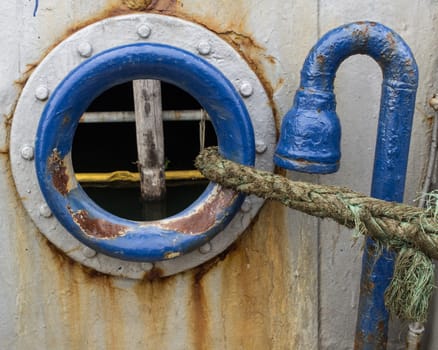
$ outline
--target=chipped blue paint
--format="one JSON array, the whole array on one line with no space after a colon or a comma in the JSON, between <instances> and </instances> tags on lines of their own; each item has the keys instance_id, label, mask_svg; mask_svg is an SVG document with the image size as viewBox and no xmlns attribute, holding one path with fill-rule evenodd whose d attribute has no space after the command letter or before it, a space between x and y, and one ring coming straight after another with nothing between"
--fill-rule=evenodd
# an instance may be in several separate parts
<instances>
[{"instance_id":1,"label":"chipped blue paint","mask_svg":"<svg viewBox=\"0 0 438 350\"><path fill-rule=\"evenodd\" d=\"M284 118L281 129L281 134L274 159L277 165L292 170L315 173L331 173L339 168L341 128L335 108L336 104L333 86L336 72L340 64L348 57L355 54L365 54L377 61L383 72L382 92L372 184L371 195L384 200L401 202L403 198L408 156L418 77L416 62L409 48L399 35L383 25L373 22L358 22L345 25L330 31L318 41L305 60L301 74L301 84L295 96L294 105ZM361 282L361 292L355 345L355 349L386 349L388 322L388 314L384 306L383 296L393 272L393 256L386 252L380 256L375 255L372 241L368 240L364 255Z\"/></svg>"},{"instance_id":2,"label":"chipped blue paint","mask_svg":"<svg viewBox=\"0 0 438 350\"><path fill-rule=\"evenodd\" d=\"M207 111L215 129L221 153L226 157L242 164L253 165L255 157L255 145L252 124L244 103L234 86L220 71L203 59L191 53L171 46L158 44L139 43L114 48L95 55L70 72L58 86L49 99L41 117L37 133L35 149L35 163L40 188L54 215L71 234L86 245L101 253L125 260L138 261L158 261L184 254L203 245L223 229L239 209L245 196L236 194L230 195L218 185L210 184L198 200L183 211L170 218L152 222L137 222L114 216L96 205L75 181L70 159L73 137L80 118L94 98L112 86L136 79L153 79L166 81L177 86L191 94ZM197 213L202 213L210 218L207 223L203 223L204 218ZM216 202L211 204L213 198L217 198Z\"/></svg>"},{"instance_id":3,"label":"chipped blue paint","mask_svg":"<svg viewBox=\"0 0 438 350\"><path fill-rule=\"evenodd\" d=\"M33 16L35 17L37 13L39 5L39 0L35 0L34 10L33 12Z\"/></svg>"}]
</instances>

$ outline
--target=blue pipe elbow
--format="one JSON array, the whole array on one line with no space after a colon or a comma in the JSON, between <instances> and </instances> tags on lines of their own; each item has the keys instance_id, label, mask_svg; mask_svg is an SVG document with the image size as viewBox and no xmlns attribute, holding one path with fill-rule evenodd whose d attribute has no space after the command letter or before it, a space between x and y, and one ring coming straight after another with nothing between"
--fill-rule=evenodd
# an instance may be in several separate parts
<instances>
[{"instance_id":1,"label":"blue pipe elbow","mask_svg":"<svg viewBox=\"0 0 438 350\"><path fill-rule=\"evenodd\" d=\"M391 120L402 120L402 123L407 124L413 113L418 78L417 67L411 51L404 41L393 30L374 22L358 22L345 25L330 31L318 41L305 60L301 73L301 83L295 97L294 104L283 120L280 137L274 158L276 165L291 170L313 173L330 173L338 170L341 153L340 148L341 129L335 110L336 104L333 87L336 72L340 64L348 57L355 54L365 54L375 59L383 71L382 94L379 129L393 127ZM378 143L377 152L379 161L385 161L385 157ZM410 142L405 142L400 153L405 152ZM406 135L406 129L401 133Z\"/></svg>"}]
</instances>

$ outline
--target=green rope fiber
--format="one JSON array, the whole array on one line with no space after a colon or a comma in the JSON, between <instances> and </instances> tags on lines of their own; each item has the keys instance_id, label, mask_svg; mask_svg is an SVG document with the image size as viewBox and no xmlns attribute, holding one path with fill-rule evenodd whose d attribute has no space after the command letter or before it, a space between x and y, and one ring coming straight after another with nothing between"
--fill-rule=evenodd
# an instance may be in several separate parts
<instances>
[{"instance_id":1,"label":"green rope fiber","mask_svg":"<svg viewBox=\"0 0 438 350\"><path fill-rule=\"evenodd\" d=\"M238 164L220 157L216 146L204 150L196 157L195 165L205 177L228 188L247 194L253 194L262 198L276 200L293 209L321 218L329 218L349 228L354 229L356 235L365 235L374 239L378 248L384 247L398 253L391 282L385 293L385 305L392 314L402 319L415 322L422 322L426 321L430 301L434 287L434 267L432 259L438 259L438 193L428 194L426 209L375 199L342 187L321 185L289 180L285 177Z\"/></svg>"},{"instance_id":2,"label":"green rope fiber","mask_svg":"<svg viewBox=\"0 0 438 350\"><path fill-rule=\"evenodd\" d=\"M389 286L385 292L385 304L387 308L394 315L402 319L420 322L425 322L427 318L429 303L434 287L434 266L430 258L420 251L410 248L402 248L398 253L395 265L393 277Z\"/></svg>"}]
</instances>

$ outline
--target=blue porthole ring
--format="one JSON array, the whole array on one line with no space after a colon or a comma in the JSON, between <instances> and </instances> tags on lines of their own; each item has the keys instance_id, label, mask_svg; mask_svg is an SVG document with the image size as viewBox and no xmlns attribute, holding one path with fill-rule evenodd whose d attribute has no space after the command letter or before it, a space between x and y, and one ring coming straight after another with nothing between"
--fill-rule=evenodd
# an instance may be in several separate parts
<instances>
[{"instance_id":1,"label":"blue porthole ring","mask_svg":"<svg viewBox=\"0 0 438 350\"><path fill-rule=\"evenodd\" d=\"M76 180L71 161L72 141L80 118L92 101L103 92L113 86L136 79L157 79L176 85L196 98L209 115L216 132L220 151L226 158L247 165L253 165L255 157L254 131L244 103L232 83L216 68L204 59L184 50L172 46L148 43L138 43L113 48L102 52L90 58L69 73L53 92L40 118L35 141L35 167L41 191L52 212L69 233L86 245L100 253L125 260L150 262L170 259L191 251L205 244L225 227L240 208L244 196L211 183L200 197L186 209L176 215L159 221L139 222L118 217L97 206L87 195Z\"/></svg>"}]
</instances>

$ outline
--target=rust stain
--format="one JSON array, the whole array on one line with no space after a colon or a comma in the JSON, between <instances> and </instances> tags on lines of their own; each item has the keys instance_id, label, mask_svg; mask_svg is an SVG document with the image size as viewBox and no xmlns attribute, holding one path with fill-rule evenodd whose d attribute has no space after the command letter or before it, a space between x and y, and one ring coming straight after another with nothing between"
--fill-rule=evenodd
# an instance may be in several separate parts
<instances>
[{"instance_id":1,"label":"rust stain","mask_svg":"<svg viewBox=\"0 0 438 350\"><path fill-rule=\"evenodd\" d=\"M13 82L21 89L25 87L24 86L32 73L38 65L39 63L43 58L42 58L37 62L29 64L26 65L26 71L23 73L21 78ZM44 58L48 53L50 52L46 52L44 55Z\"/></svg>"},{"instance_id":2,"label":"rust stain","mask_svg":"<svg viewBox=\"0 0 438 350\"><path fill-rule=\"evenodd\" d=\"M273 65L276 64L276 59L271 55L265 55L266 49L253 38L251 34L247 33L245 29L245 21L242 13L232 16L225 22L215 17L206 15L198 16L184 11L184 3L180 0L118 0L116 1L111 1L107 7L95 15L85 20L76 23L65 31L51 46L47 48L38 61L28 65L28 69L23 75L21 79L16 81L16 84L23 87L34 69L55 47L68 37L77 31L89 25L106 18L133 13L143 12L163 14L178 17L198 24L215 33L235 48L251 67L258 77L268 95L269 103L274 115L277 127L277 133L281 120L281 116L274 100L274 95L275 89L263 67L263 62L266 61Z\"/></svg>"},{"instance_id":3,"label":"rust stain","mask_svg":"<svg viewBox=\"0 0 438 350\"><path fill-rule=\"evenodd\" d=\"M166 329L171 318L179 319L181 315L169 313L169 305L173 299L177 303L181 303L176 292L176 283L179 278L156 279L152 274L160 275L158 268L152 272L150 280L138 281L108 276L86 268L67 257L42 236L24 227L20 231L19 247L22 285L35 288L22 288L20 320L22 333L30 332L34 324L39 332L43 332L44 342L47 348L88 348L104 342L105 349L147 348L160 349L170 338ZM44 304L46 317L44 321L48 328L43 330L39 327L34 315L42 315L37 311L42 302ZM20 348L31 348L40 343L28 335L19 339ZM28 257L22 253L33 236L39 243Z\"/></svg>"},{"instance_id":4,"label":"rust stain","mask_svg":"<svg viewBox=\"0 0 438 350\"><path fill-rule=\"evenodd\" d=\"M361 291L368 295L371 295L375 287L375 284L368 278L366 281L361 287L362 288ZM366 275L369 276L369 274Z\"/></svg>"},{"instance_id":5,"label":"rust stain","mask_svg":"<svg viewBox=\"0 0 438 350\"><path fill-rule=\"evenodd\" d=\"M290 258L287 248L289 246L287 232L284 226L284 209L276 203L267 202L262 211L238 243L239 247L223 262L224 270L222 284L222 313L228 315L228 324L224 326L224 331L227 335L228 347L248 349L297 348L291 341L292 337L291 330L295 327L291 324L290 310L294 309L291 304L293 293L291 294L288 285L289 276L288 263Z\"/></svg>"},{"instance_id":6,"label":"rust stain","mask_svg":"<svg viewBox=\"0 0 438 350\"><path fill-rule=\"evenodd\" d=\"M62 122L63 126L69 124L71 119L72 118L68 115L65 115L63 118Z\"/></svg>"},{"instance_id":7,"label":"rust stain","mask_svg":"<svg viewBox=\"0 0 438 350\"><path fill-rule=\"evenodd\" d=\"M108 276L87 268L71 260L50 243L46 242L51 254L46 255L47 266L43 274L44 278L51 281L53 288L58 294L56 306L60 311L60 318L56 318L59 324L52 321L52 327L61 333L66 340L66 344L73 344L79 348L88 347L90 342L97 343L96 335L90 331L96 322L103 322L103 334L99 335L105 342L107 348L123 348L128 339L125 335L125 327L119 327L115 322L108 321L116 315L123 315L122 301L123 293L113 286L114 279ZM60 346L61 342L57 339L58 349L67 346Z\"/></svg>"},{"instance_id":8,"label":"rust stain","mask_svg":"<svg viewBox=\"0 0 438 350\"><path fill-rule=\"evenodd\" d=\"M357 332L354 341L354 350L358 350L363 349L364 344L365 340L365 336L363 332L362 331L358 331L360 332Z\"/></svg>"},{"instance_id":9,"label":"rust stain","mask_svg":"<svg viewBox=\"0 0 438 350\"><path fill-rule=\"evenodd\" d=\"M210 25L202 24L208 29L216 33L236 49L252 68L258 77L266 92L268 97L270 106L273 112L277 125L280 125L280 116L273 97L275 91L271 82L263 68L263 60L268 56L264 55L265 49L260 45L249 35L243 32L238 32L234 30L231 30L219 32L215 31ZM272 64L276 62L269 55L268 61L272 63Z\"/></svg>"},{"instance_id":10,"label":"rust stain","mask_svg":"<svg viewBox=\"0 0 438 350\"><path fill-rule=\"evenodd\" d=\"M278 61L277 58L271 55L264 55L264 57L267 61L273 65L275 65L277 62Z\"/></svg>"},{"instance_id":11,"label":"rust stain","mask_svg":"<svg viewBox=\"0 0 438 350\"><path fill-rule=\"evenodd\" d=\"M144 276L143 280L151 282L156 280L159 279L163 278L164 272L163 270L155 266L153 266L153 268L147 272Z\"/></svg>"},{"instance_id":12,"label":"rust stain","mask_svg":"<svg viewBox=\"0 0 438 350\"><path fill-rule=\"evenodd\" d=\"M125 301L125 305L135 302L134 306L137 311L130 315L135 317L137 313L139 318L135 320L136 325L131 324L131 328L130 333L138 339L137 343L131 341L120 348L129 348L129 344L135 345L134 347L139 348L138 345L144 345L140 348L148 349L170 349L176 347L171 335L175 334L173 327L185 326L184 312L190 299L184 294L184 290L178 290L177 285L186 276L180 275L166 278L155 278L134 283L133 290L136 299L131 298ZM174 305L180 305L183 311L172 311Z\"/></svg>"},{"instance_id":13,"label":"rust stain","mask_svg":"<svg viewBox=\"0 0 438 350\"><path fill-rule=\"evenodd\" d=\"M194 326L191 337L194 349L230 348L237 349L281 349L298 348L299 343L293 342L294 326L291 322L290 312L293 308L292 301L296 296L292 293L289 285L291 272L289 268L288 236L284 226L284 209L277 203L268 202L247 230L246 234L235 243L231 251L210 264L205 265L192 272L192 297L191 322ZM209 296L219 293L219 300Z\"/></svg>"},{"instance_id":14,"label":"rust stain","mask_svg":"<svg viewBox=\"0 0 438 350\"><path fill-rule=\"evenodd\" d=\"M212 328L211 324L214 314L209 306L213 299L209 295L209 287L218 288L207 278L217 271L223 271L224 266L219 264L223 261L232 253L236 250L237 246L234 242L230 247L216 257L200 266L186 273L190 277L191 291L191 306L189 311L190 321L193 325L192 344L192 348L202 350L216 347L212 344L215 333L218 336L218 332ZM224 323L230 315L223 315ZM219 346L222 348L226 348L226 346Z\"/></svg>"},{"instance_id":15,"label":"rust stain","mask_svg":"<svg viewBox=\"0 0 438 350\"><path fill-rule=\"evenodd\" d=\"M325 61L325 56L322 54L318 54L317 56L317 60L320 66L321 64L321 66L324 65Z\"/></svg>"},{"instance_id":16,"label":"rust stain","mask_svg":"<svg viewBox=\"0 0 438 350\"><path fill-rule=\"evenodd\" d=\"M193 235L200 234L210 229L216 222L216 213L229 206L231 202L238 195L234 191L227 189L223 189L213 200L204 201L198 210L193 212L182 218L177 219L162 223L159 226L165 229L178 231L187 234L191 234Z\"/></svg>"},{"instance_id":17,"label":"rust stain","mask_svg":"<svg viewBox=\"0 0 438 350\"><path fill-rule=\"evenodd\" d=\"M377 326L378 342L376 343L381 344L381 349L386 349L387 347L387 337L385 337L385 322L386 321L382 320L378 322Z\"/></svg>"},{"instance_id":18,"label":"rust stain","mask_svg":"<svg viewBox=\"0 0 438 350\"><path fill-rule=\"evenodd\" d=\"M393 33L388 33L386 36L386 38L388 42L389 43L392 50L395 50L396 42L392 34Z\"/></svg>"},{"instance_id":19,"label":"rust stain","mask_svg":"<svg viewBox=\"0 0 438 350\"><path fill-rule=\"evenodd\" d=\"M10 148L9 150L10 140L10 130L12 122L13 112L15 109L17 102L15 102L12 107L10 113L8 114L3 115L3 121L5 133L4 145L0 150L0 154L3 155L7 156L7 159L9 159L9 154ZM14 186L15 188L15 183Z\"/></svg>"},{"instance_id":20,"label":"rust stain","mask_svg":"<svg viewBox=\"0 0 438 350\"><path fill-rule=\"evenodd\" d=\"M284 85L285 81L283 77L281 77L281 79L280 77L275 85L274 90L277 91Z\"/></svg>"},{"instance_id":21,"label":"rust stain","mask_svg":"<svg viewBox=\"0 0 438 350\"><path fill-rule=\"evenodd\" d=\"M387 347L387 341L383 339L384 337L385 326L385 322L383 320L378 322L377 327L377 337L374 336L374 334L369 334L367 337L363 331L358 331L355 336L354 343L354 350L359 350L364 348L365 346L368 347L372 345L376 346L375 350L385 350Z\"/></svg>"},{"instance_id":22,"label":"rust stain","mask_svg":"<svg viewBox=\"0 0 438 350\"><path fill-rule=\"evenodd\" d=\"M99 238L113 239L124 235L128 229L128 227L121 225L113 224L107 221L102 219L90 218L88 212L84 210L79 210L71 213L72 217L75 222L81 229L86 235Z\"/></svg>"},{"instance_id":23,"label":"rust stain","mask_svg":"<svg viewBox=\"0 0 438 350\"><path fill-rule=\"evenodd\" d=\"M367 26L362 30L354 30L352 33L352 35L358 37L360 41L361 40L365 40L364 41L368 39L368 28Z\"/></svg>"},{"instance_id":24,"label":"rust stain","mask_svg":"<svg viewBox=\"0 0 438 350\"><path fill-rule=\"evenodd\" d=\"M64 196L69 193L68 185L69 177L67 172L67 168L64 163L64 160L62 159L58 150L54 149L51 154L47 161L48 163L48 168L52 178L52 182L57 191Z\"/></svg>"},{"instance_id":25,"label":"rust stain","mask_svg":"<svg viewBox=\"0 0 438 350\"><path fill-rule=\"evenodd\" d=\"M209 328L210 321L209 318L208 305L207 303L208 299L202 282L203 274L198 275L196 272L193 277L192 297L193 303L193 308L192 312L194 325L194 329L196 329L196 341L194 341L194 349L198 350L202 350L207 349L212 347L208 345Z\"/></svg>"},{"instance_id":26,"label":"rust stain","mask_svg":"<svg viewBox=\"0 0 438 350\"><path fill-rule=\"evenodd\" d=\"M211 270L216 268L220 263L226 259L228 255L232 254L238 249L238 245L237 243L233 243L226 249L221 253L215 257L194 269L193 272L196 275L195 280L197 281L201 281Z\"/></svg>"}]
</instances>

